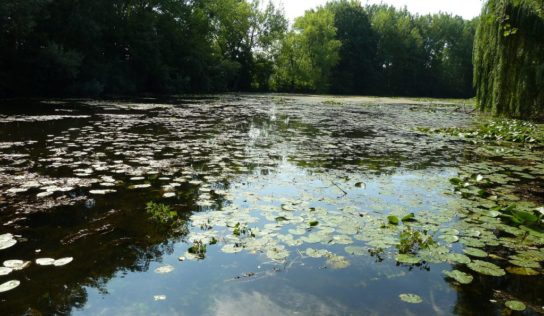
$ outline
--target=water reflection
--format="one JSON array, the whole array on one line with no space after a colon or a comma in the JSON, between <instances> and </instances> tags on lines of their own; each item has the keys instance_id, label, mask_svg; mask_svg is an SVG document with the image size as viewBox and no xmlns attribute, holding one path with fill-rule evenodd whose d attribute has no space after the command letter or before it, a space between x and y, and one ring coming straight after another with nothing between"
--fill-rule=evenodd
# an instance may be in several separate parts
<instances>
[{"instance_id":1,"label":"water reflection","mask_svg":"<svg viewBox=\"0 0 544 316\"><path fill-rule=\"evenodd\" d=\"M0 204L5 231L19 235L19 245L0 252L1 259L74 256L74 263L60 269L35 266L9 275L22 281L19 289L0 295L2 310L8 314L39 313L106 315L195 314L227 315L243 313L328 315L349 314L468 314L478 297L501 284L487 284L484 277L473 287L449 288L440 271L449 268L449 264L396 265L392 252L372 252L396 245L399 233L396 229L382 230L386 215L416 212L430 228L438 228L451 213L441 212L459 198L443 193L449 190L448 178L455 175L465 144L415 133L416 126L438 127L469 124L470 117L461 113L450 113L449 107L437 107L436 112L415 111L408 106L393 105L333 107L300 99L295 102L256 96L195 99L96 101L47 102L27 108L32 117L21 115L19 107L3 107L0 122ZM170 205L185 222L174 229L151 222L144 209L149 200ZM193 242L207 240L206 260L179 262ZM397 298L402 292L417 292L426 302L418 306L408 306ZM316 244L328 252L327 259L309 257L305 251ZM331 270L330 261L343 263L339 254L351 263L347 270ZM176 270L163 276L153 270L168 263ZM202 222L196 220L214 212L225 220ZM346 242L356 244L362 256L349 255ZM322 231L333 240L324 242L311 233ZM222 248L232 244L237 248L234 254L224 254ZM243 239L253 234L266 245ZM236 224L245 229L235 234ZM91 193L114 190L104 195ZM526 297L538 304L538 297ZM153 300L164 295L166 300Z\"/></svg>"}]
</instances>

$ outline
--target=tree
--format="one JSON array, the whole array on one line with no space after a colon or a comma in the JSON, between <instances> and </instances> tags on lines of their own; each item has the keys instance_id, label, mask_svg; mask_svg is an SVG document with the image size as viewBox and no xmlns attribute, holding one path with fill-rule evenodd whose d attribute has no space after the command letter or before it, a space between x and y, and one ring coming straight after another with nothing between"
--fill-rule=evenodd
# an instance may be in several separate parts
<instances>
[{"instance_id":1,"label":"tree","mask_svg":"<svg viewBox=\"0 0 544 316\"><path fill-rule=\"evenodd\" d=\"M334 16L332 12L325 8L320 8L316 10L307 11L304 16L296 19L294 26L294 30L288 34L284 41L281 56L278 61L278 67L275 82L276 87L290 87L291 90L307 90L321 92L325 92L329 89L332 70L339 60L339 50L341 46L341 42L336 39L336 29L334 25Z\"/></svg>"},{"instance_id":2,"label":"tree","mask_svg":"<svg viewBox=\"0 0 544 316\"><path fill-rule=\"evenodd\" d=\"M482 111L490 112L496 115L506 115L526 118L544 114L544 8L541 0L489 0L484 7L477 33L474 54L474 81L477 91L477 98Z\"/></svg>"},{"instance_id":3,"label":"tree","mask_svg":"<svg viewBox=\"0 0 544 316\"><path fill-rule=\"evenodd\" d=\"M327 4L327 9L331 10L334 15L334 24L337 30L336 35L336 39L342 43L339 53L339 61L332 71L332 79L331 91L335 93L348 94L367 94L371 92L377 78L377 35L372 28L368 14L358 1L352 1L343 0L335 2L331 2Z\"/></svg>"}]
</instances>

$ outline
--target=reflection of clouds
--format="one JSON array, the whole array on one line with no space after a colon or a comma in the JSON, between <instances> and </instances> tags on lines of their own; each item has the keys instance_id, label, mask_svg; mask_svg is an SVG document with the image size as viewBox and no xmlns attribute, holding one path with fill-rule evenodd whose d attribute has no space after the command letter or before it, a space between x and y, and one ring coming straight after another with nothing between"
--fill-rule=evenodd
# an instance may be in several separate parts
<instances>
[{"instance_id":1,"label":"reflection of clouds","mask_svg":"<svg viewBox=\"0 0 544 316\"><path fill-rule=\"evenodd\" d=\"M276 294L272 297L255 291L246 293L242 293L231 295L226 295L215 299L214 305L211 308L210 314L218 316L228 316L232 315L243 316L272 316L295 315L334 315L345 314L346 308L330 302L326 302L314 296L296 292L291 289L286 291L281 291L281 294Z\"/></svg>"}]
</instances>

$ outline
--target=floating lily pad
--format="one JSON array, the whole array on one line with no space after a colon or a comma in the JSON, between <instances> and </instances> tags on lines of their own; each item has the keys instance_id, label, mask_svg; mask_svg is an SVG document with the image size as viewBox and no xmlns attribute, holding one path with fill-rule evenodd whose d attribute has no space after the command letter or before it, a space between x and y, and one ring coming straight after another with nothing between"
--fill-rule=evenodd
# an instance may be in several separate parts
<instances>
[{"instance_id":1,"label":"floating lily pad","mask_svg":"<svg viewBox=\"0 0 544 316\"><path fill-rule=\"evenodd\" d=\"M484 251L480 249L468 247L462 250L466 253L466 254L470 256L484 258L488 256L488 254Z\"/></svg>"},{"instance_id":2,"label":"floating lily pad","mask_svg":"<svg viewBox=\"0 0 544 316\"><path fill-rule=\"evenodd\" d=\"M54 261L53 265L59 267L59 266L63 266L73 261L73 258L71 257L68 257L64 258L58 259Z\"/></svg>"},{"instance_id":3,"label":"floating lily pad","mask_svg":"<svg viewBox=\"0 0 544 316\"><path fill-rule=\"evenodd\" d=\"M413 304L418 304L423 302L422 298L418 295L414 294L400 294L399 297L402 301Z\"/></svg>"},{"instance_id":4,"label":"floating lily pad","mask_svg":"<svg viewBox=\"0 0 544 316\"><path fill-rule=\"evenodd\" d=\"M475 260L467 265L470 269L481 274L500 277L500 276L504 276L506 273L503 269L496 265L492 263L484 261L478 260Z\"/></svg>"},{"instance_id":5,"label":"floating lily pad","mask_svg":"<svg viewBox=\"0 0 544 316\"><path fill-rule=\"evenodd\" d=\"M6 249L11 247L15 245L17 242L17 241L12 234L9 233L7 234L0 235L0 250Z\"/></svg>"},{"instance_id":6,"label":"floating lily pad","mask_svg":"<svg viewBox=\"0 0 544 316\"><path fill-rule=\"evenodd\" d=\"M459 241L459 237L455 235L440 235L442 236L438 237L447 243L455 243Z\"/></svg>"},{"instance_id":7,"label":"floating lily pad","mask_svg":"<svg viewBox=\"0 0 544 316\"><path fill-rule=\"evenodd\" d=\"M175 268L171 265L167 265L159 267L154 270L155 273L162 274L171 273Z\"/></svg>"},{"instance_id":8,"label":"floating lily pad","mask_svg":"<svg viewBox=\"0 0 544 316\"><path fill-rule=\"evenodd\" d=\"M405 254L398 254L397 256L396 254L395 260L400 263L409 264L417 264L421 262L421 259L413 255Z\"/></svg>"},{"instance_id":9,"label":"floating lily pad","mask_svg":"<svg viewBox=\"0 0 544 316\"><path fill-rule=\"evenodd\" d=\"M328 257L327 262L327 266L333 269L342 269L347 268L350 264L350 263L345 257L332 254L331 254L326 257Z\"/></svg>"},{"instance_id":10,"label":"floating lily pad","mask_svg":"<svg viewBox=\"0 0 544 316\"><path fill-rule=\"evenodd\" d=\"M0 276L2 276L7 275L13 271L13 269L12 268L4 267L0 267Z\"/></svg>"},{"instance_id":11,"label":"floating lily pad","mask_svg":"<svg viewBox=\"0 0 544 316\"><path fill-rule=\"evenodd\" d=\"M320 258L325 256L330 253L329 251L322 249L317 250L312 248L307 248L305 252L307 256L314 258Z\"/></svg>"},{"instance_id":12,"label":"floating lily pad","mask_svg":"<svg viewBox=\"0 0 544 316\"><path fill-rule=\"evenodd\" d=\"M444 274L449 277L456 280L458 282L462 284L470 284L473 280L473 276L471 275L458 270L455 270L451 271L443 271Z\"/></svg>"},{"instance_id":13,"label":"floating lily pad","mask_svg":"<svg viewBox=\"0 0 544 316\"><path fill-rule=\"evenodd\" d=\"M396 225L400 224L399 223L399 218L396 216L391 215L387 217L389 224Z\"/></svg>"},{"instance_id":14,"label":"floating lily pad","mask_svg":"<svg viewBox=\"0 0 544 316\"><path fill-rule=\"evenodd\" d=\"M10 268L14 270L21 270L29 266L30 265L30 261L16 260L7 260L3 262L3 265L8 268Z\"/></svg>"},{"instance_id":15,"label":"floating lily pad","mask_svg":"<svg viewBox=\"0 0 544 316\"><path fill-rule=\"evenodd\" d=\"M233 244L226 244L228 245L224 245L221 249L222 252L227 253L237 253L242 251L244 249Z\"/></svg>"},{"instance_id":16,"label":"floating lily pad","mask_svg":"<svg viewBox=\"0 0 544 316\"><path fill-rule=\"evenodd\" d=\"M509 260L510 263L514 265L519 267L530 268L540 268L540 263L538 262L532 261L522 258L517 257L520 259L515 259Z\"/></svg>"},{"instance_id":17,"label":"floating lily pad","mask_svg":"<svg viewBox=\"0 0 544 316\"><path fill-rule=\"evenodd\" d=\"M367 253L365 248L361 247L352 246L348 246L344 248L346 252L352 255L359 256L361 256Z\"/></svg>"},{"instance_id":18,"label":"floating lily pad","mask_svg":"<svg viewBox=\"0 0 544 316\"><path fill-rule=\"evenodd\" d=\"M535 276L540 274L539 272L531 268L521 267L507 267L506 270L508 273L512 274L530 276Z\"/></svg>"},{"instance_id":19,"label":"floating lily pad","mask_svg":"<svg viewBox=\"0 0 544 316\"><path fill-rule=\"evenodd\" d=\"M16 280L12 280L1 284L0 285L0 293L2 292L6 292L14 289L20 285L20 281Z\"/></svg>"},{"instance_id":20,"label":"floating lily pad","mask_svg":"<svg viewBox=\"0 0 544 316\"><path fill-rule=\"evenodd\" d=\"M51 265L53 265L55 263L55 259L51 258L40 258L35 260L36 264L44 266Z\"/></svg>"},{"instance_id":21,"label":"floating lily pad","mask_svg":"<svg viewBox=\"0 0 544 316\"><path fill-rule=\"evenodd\" d=\"M463 254L457 253L450 253L446 255L447 260L463 264L467 264L471 262L471 259L467 256Z\"/></svg>"},{"instance_id":22,"label":"floating lily pad","mask_svg":"<svg viewBox=\"0 0 544 316\"><path fill-rule=\"evenodd\" d=\"M505 306L514 311L523 311L526 309L526 305L520 301L512 300L513 301L509 301L505 302Z\"/></svg>"}]
</instances>

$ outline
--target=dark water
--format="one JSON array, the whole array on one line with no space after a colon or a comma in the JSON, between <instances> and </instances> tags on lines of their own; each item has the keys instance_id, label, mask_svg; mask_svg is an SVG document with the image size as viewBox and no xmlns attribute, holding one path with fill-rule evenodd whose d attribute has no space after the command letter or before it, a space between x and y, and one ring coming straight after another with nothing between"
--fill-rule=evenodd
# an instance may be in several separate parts
<instances>
[{"instance_id":1,"label":"dark water","mask_svg":"<svg viewBox=\"0 0 544 316\"><path fill-rule=\"evenodd\" d=\"M544 240L531 239L514 247L515 239L487 226L473 235L464 232L494 219L479 220L462 212L470 203L455 193L449 181L467 165L510 175L510 199L540 202L544 179L541 151L530 150L516 154L517 161L491 158L481 153L482 148L463 141L418 133L416 127L449 127L474 125L475 118L448 105L420 106L397 104L366 104L352 99L341 105L328 105L316 98L229 95L197 98L182 97L165 100L3 102L0 112L0 234L13 233L18 244L0 251L0 261L15 259L33 262L29 267L0 277L0 284L13 279L21 282L17 288L0 294L0 315L80 314L101 315L495 315L512 313L503 306L507 300L520 300L527 305L526 315L544 314L544 280L541 262L531 277L509 273L501 277L482 275L453 260L443 258L448 254L462 253L467 244L489 252L488 260L503 268L510 266L507 256L524 251L541 251ZM409 228L429 234L436 242L432 251L413 252L419 262L411 264L396 262L401 232ZM145 208L148 201L166 204L180 216L175 224L164 224L151 219ZM473 283L464 286L442 274L454 268L473 275ZM74 257L66 266L39 266L34 259ZM388 225L387 215L401 216L414 212L418 222ZM197 242L207 245L204 258L196 258L186 251ZM457 227L460 242L445 242L440 237L448 228ZM423 301L417 305L401 301L400 294L417 294ZM528 160L533 167L513 175L511 164L526 165Z\"/></svg>"}]
</instances>

